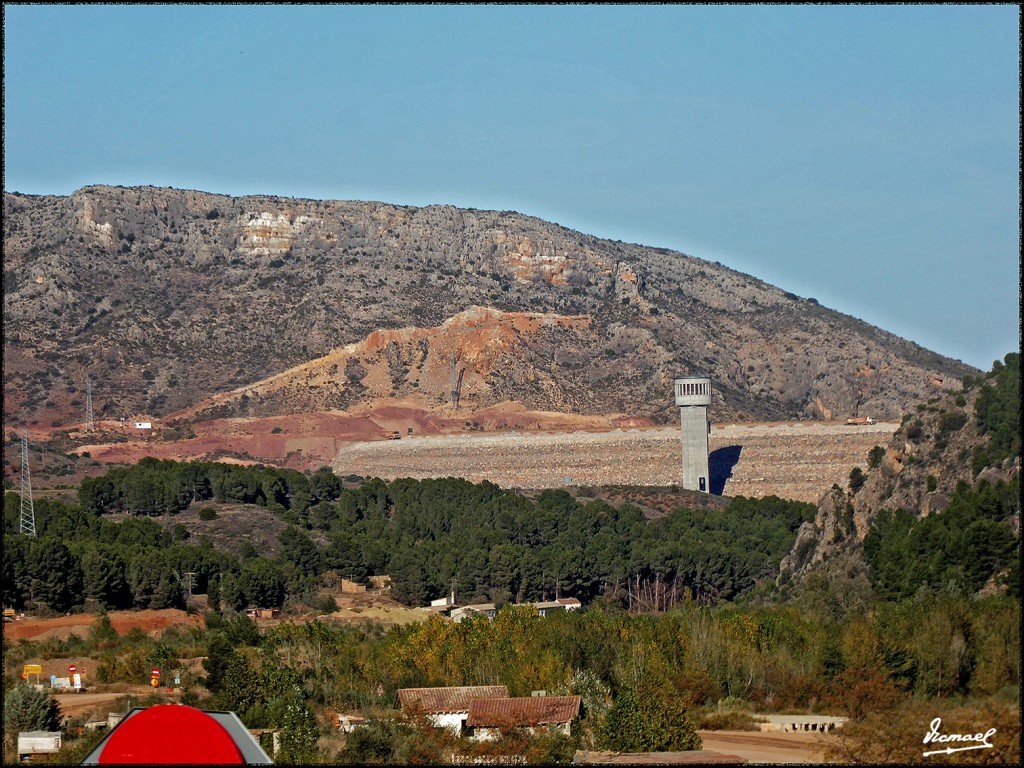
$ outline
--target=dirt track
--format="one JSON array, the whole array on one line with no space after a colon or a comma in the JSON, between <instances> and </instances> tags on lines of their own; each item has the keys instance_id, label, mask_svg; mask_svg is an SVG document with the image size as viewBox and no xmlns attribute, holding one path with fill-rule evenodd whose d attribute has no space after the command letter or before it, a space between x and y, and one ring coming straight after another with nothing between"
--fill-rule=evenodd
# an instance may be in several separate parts
<instances>
[{"instance_id":1,"label":"dirt track","mask_svg":"<svg viewBox=\"0 0 1024 768\"><path fill-rule=\"evenodd\" d=\"M340 449L332 466L337 473L392 478L462 477L477 482L487 479L501 486L529 489L563 487L569 477L572 485L620 485L665 486L680 482L679 429L663 428L550 434L526 433L411 437L403 440L354 443ZM865 467L867 454L873 446L886 444L899 424L889 423L856 427L833 423L805 422L791 423L715 426L710 435L712 493L761 497L770 494L815 503L834 482L846 486L852 467Z\"/></svg>"},{"instance_id":2,"label":"dirt track","mask_svg":"<svg viewBox=\"0 0 1024 768\"><path fill-rule=\"evenodd\" d=\"M827 737L816 734L796 734L768 733L741 731L699 731L704 749L738 756L752 763L821 763Z\"/></svg>"}]
</instances>

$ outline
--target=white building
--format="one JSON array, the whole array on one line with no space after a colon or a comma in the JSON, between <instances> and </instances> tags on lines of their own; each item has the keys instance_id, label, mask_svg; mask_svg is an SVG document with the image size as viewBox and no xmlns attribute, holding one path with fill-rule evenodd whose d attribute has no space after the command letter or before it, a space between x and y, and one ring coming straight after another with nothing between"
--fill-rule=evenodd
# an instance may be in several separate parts
<instances>
[{"instance_id":1,"label":"white building","mask_svg":"<svg viewBox=\"0 0 1024 768\"><path fill-rule=\"evenodd\" d=\"M544 733L557 733L567 736L571 735L571 724L579 715L581 696L538 696L532 697L476 699L471 704L469 714L465 724L470 737L479 740L490 740L499 738L502 732L511 728L522 729L531 734Z\"/></svg>"},{"instance_id":2,"label":"white building","mask_svg":"<svg viewBox=\"0 0 1024 768\"><path fill-rule=\"evenodd\" d=\"M398 693L403 713L412 717L423 716L432 726L448 728L457 736L461 735L473 701L490 698L508 698L508 690L505 685L497 686L470 686L400 689Z\"/></svg>"}]
</instances>

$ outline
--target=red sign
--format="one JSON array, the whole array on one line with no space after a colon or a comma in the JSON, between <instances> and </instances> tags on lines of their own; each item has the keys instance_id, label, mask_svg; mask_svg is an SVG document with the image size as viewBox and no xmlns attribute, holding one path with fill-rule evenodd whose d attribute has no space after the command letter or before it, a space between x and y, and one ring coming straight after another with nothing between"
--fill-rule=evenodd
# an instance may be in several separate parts
<instances>
[{"instance_id":1,"label":"red sign","mask_svg":"<svg viewBox=\"0 0 1024 768\"><path fill-rule=\"evenodd\" d=\"M76 665L69 665L68 670L69 668L69 673L74 674L77 670L77 669Z\"/></svg>"},{"instance_id":2,"label":"red sign","mask_svg":"<svg viewBox=\"0 0 1024 768\"><path fill-rule=\"evenodd\" d=\"M233 764L244 765L246 761L231 734L209 714L187 706L175 705L158 705L141 711L122 721L110 734L99 756L98 764L131 764L140 765L175 764L179 765L216 764ZM190 738L180 738L186 732Z\"/></svg>"},{"instance_id":3,"label":"red sign","mask_svg":"<svg viewBox=\"0 0 1024 768\"><path fill-rule=\"evenodd\" d=\"M160 673L161 672L157 669L153 669L151 674L155 677L159 677Z\"/></svg>"}]
</instances>

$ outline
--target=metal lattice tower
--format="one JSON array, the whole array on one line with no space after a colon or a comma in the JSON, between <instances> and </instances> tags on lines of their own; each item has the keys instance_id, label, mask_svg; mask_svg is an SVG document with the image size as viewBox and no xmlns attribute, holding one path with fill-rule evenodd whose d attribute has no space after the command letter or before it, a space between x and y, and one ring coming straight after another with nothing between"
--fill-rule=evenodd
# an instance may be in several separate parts
<instances>
[{"instance_id":1,"label":"metal lattice tower","mask_svg":"<svg viewBox=\"0 0 1024 768\"><path fill-rule=\"evenodd\" d=\"M89 432L93 432L95 427L94 422L92 400L91 380L87 376L86 385L86 430Z\"/></svg>"},{"instance_id":2,"label":"metal lattice tower","mask_svg":"<svg viewBox=\"0 0 1024 768\"><path fill-rule=\"evenodd\" d=\"M36 537L36 532L34 514L34 506L32 498L30 470L28 452L27 432L22 434L21 457L21 494L20 517L20 532L31 537Z\"/></svg>"},{"instance_id":3,"label":"metal lattice tower","mask_svg":"<svg viewBox=\"0 0 1024 768\"><path fill-rule=\"evenodd\" d=\"M453 407L458 407L458 394L456 370L456 354L453 350L450 357L450 370L451 382L450 387L451 403Z\"/></svg>"}]
</instances>

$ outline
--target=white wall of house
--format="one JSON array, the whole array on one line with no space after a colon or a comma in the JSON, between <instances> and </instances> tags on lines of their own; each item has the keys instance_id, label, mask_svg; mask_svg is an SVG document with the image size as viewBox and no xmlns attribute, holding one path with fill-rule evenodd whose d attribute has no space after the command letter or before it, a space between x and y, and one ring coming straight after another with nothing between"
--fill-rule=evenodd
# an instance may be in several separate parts
<instances>
[{"instance_id":1,"label":"white wall of house","mask_svg":"<svg viewBox=\"0 0 1024 768\"><path fill-rule=\"evenodd\" d=\"M441 727L448 728L454 735L459 736L462 732L466 720L468 716L468 712L463 713L445 714L430 714L425 717L430 723L436 727Z\"/></svg>"},{"instance_id":2,"label":"white wall of house","mask_svg":"<svg viewBox=\"0 0 1024 768\"><path fill-rule=\"evenodd\" d=\"M526 727L519 729L529 734L534 735L548 733L570 736L571 723L553 723L548 725L533 727ZM501 735L501 728L489 728L481 726L477 726L470 737L471 739L481 741L489 741L498 739Z\"/></svg>"}]
</instances>

